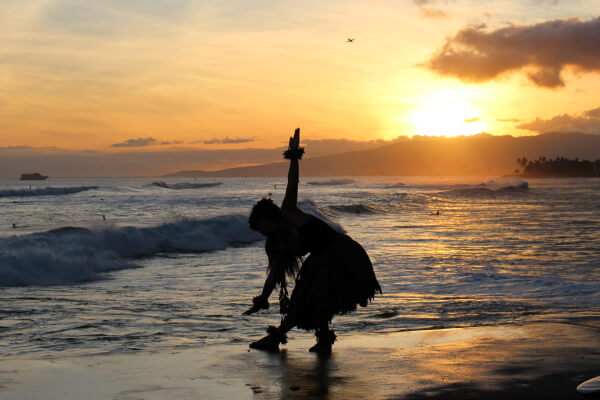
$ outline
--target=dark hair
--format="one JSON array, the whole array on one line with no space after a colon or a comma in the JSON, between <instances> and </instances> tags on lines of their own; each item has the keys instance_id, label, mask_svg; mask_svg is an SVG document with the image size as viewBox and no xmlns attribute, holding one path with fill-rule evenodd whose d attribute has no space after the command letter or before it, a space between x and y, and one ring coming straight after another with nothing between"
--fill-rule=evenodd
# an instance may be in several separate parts
<instances>
[{"instance_id":1,"label":"dark hair","mask_svg":"<svg viewBox=\"0 0 600 400\"><path fill-rule=\"evenodd\" d=\"M269 261L268 270L274 274L275 281L280 287L280 312L284 315L287 311L288 299L286 276L292 279L297 275L302 259L296 255L298 246L297 240L289 229L283 228L279 234L267 237L265 244L265 248ZM254 205L249 217L249 224L252 230L257 230L258 221L262 218L278 221L284 221L284 217L279 207L269 198L263 198Z\"/></svg>"},{"instance_id":2,"label":"dark hair","mask_svg":"<svg viewBox=\"0 0 600 400\"><path fill-rule=\"evenodd\" d=\"M251 229L257 230L258 226L257 226L259 219L264 218L279 221L283 220L283 216L280 208L269 198L263 198L254 205L250 214L249 219L249 224Z\"/></svg>"},{"instance_id":3,"label":"dark hair","mask_svg":"<svg viewBox=\"0 0 600 400\"><path fill-rule=\"evenodd\" d=\"M301 258L296 256L293 250L296 246L291 242L291 238L287 235L283 235L268 237L265 244L265 250L269 259L268 269L269 273L273 275L275 281L279 286L280 291L279 295L280 311L281 314L287 314L288 312L290 301L287 288L287 282L286 277L293 279L297 276L302 260Z\"/></svg>"}]
</instances>

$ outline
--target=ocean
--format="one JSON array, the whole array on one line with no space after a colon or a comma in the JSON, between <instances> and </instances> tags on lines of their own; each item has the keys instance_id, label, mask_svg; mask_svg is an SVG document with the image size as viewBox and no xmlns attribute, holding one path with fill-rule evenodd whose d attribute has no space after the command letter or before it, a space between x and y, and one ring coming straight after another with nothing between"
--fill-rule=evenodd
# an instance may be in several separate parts
<instances>
[{"instance_id":1,"label":"ocean","mask_svg":"<svg viewBox=\"0 0 600 400\"><path fill-rule=\"evenodd\" d=\"M105 354L209 346L214 344L247 343L264 335L266 326L279 322L277 291L271 296L271 309L251 316L241 316L261 289L267 268L263 237L248 228L247 217L254 202L267 195L280 204L285 190L285 178L139 179L52 179L38 183L0 179L0 357L24 357ZM362 244L372 259L383 293L367 307L333 320L333 327L341 341L348 332L373 334L403 331L553 321L583 325L600 317L600 179L551 179L422 177L302 178L299 190L302 208L327 220ZM288 337L306 337L311 334L293 329Z\"/></svg>"}]
</instances>

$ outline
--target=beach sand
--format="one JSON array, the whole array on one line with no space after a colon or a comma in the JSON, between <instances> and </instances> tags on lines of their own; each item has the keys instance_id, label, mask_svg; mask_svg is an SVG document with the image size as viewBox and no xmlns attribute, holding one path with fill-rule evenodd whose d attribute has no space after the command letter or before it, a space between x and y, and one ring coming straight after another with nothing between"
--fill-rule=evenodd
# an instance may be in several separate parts
<instances>
[{"instance_id":1,"label":"beach sand","mask_svg":"<svg viewBox=\"0 0 600 400\"><path fill-rule=\"evenodd\" d=\"M579 383L600 374L600 323L587 323L581 325L550 323L404 332L385 334L357 334L340 336L331 358L324 359L306 351L314 341L305 337L295 339L294 330L290 334L290 340L280 353L273 354L248 349L247 343L208 346L168 352L139 351L130 353L63 358L0 358L0 399L233 399L537 399L579 399L600 397L579 395L576 388Z\"/></svg>"}]
</instances>

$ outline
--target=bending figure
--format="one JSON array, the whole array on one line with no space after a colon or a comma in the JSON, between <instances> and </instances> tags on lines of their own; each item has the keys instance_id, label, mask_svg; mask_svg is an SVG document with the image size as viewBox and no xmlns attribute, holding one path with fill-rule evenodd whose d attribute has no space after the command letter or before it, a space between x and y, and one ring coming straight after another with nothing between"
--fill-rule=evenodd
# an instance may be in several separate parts
<instances>
[{"instance_id":1,"label":"bending figure","mask_svg":"<svg viewBox=\"0 0 600 400\"><path fill-rule=\"evenodd\" d=\"M329 355L336 336L329 326L333 316L354 311L358 305L365 307L374 296L381 291L368 256L362 246L345 234L336 231L323 221L300 210L297 206L299 171L299 162L305 150L299 146L300 130L296 129L284 157L290 160L287 187L281 209L270 199L264 198L255 204L249 218L250 227L266 236L265 250L268 257L268 274L261 294L253 299L253 306L243 314L248 315L269 307L268 299L276 286L280 288L279 300L282 317L280 326L267 328L268 336L250 344L251 348L273 351L278 350L279 344L287 341L286 333L294 327L315 331L317 342L309 351ZM295 280L293 292L288 296L287 279Z\"/></svg>"}]
</instances>

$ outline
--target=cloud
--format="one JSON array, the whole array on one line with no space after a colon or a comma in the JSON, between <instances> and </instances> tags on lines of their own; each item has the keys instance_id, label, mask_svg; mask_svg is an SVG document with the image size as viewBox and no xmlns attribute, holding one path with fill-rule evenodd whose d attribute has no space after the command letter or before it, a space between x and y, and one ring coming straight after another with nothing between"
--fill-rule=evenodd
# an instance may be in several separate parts
<instances>
[{"instance_id":1,"label":"cloud","mask_svg":"<svg viewBox=\"0 0 600 400\"><path fill-rule=\"evenodd\" d=\"M126 1L116 0L105 0L93 2L82 2L78 0L55 0L41 7L38 24L52 30L65 31L82 35L110 35L142 30L150 24L157 28L157 24L171 21L176 22L185 21L189 16L193 2L189 0L130 0Z\"/></svg>"},{"instance_id":2,"label":"cloud","mask_svg":"<svg viewBox=\"0 0 600 400\"><path fill-rule=\"evenodd\" d=\"M597 108L589 110L584 113L585 115L592 118L596 118L600 119L600 107Z\"/></svg>"},{"instance_id":3,"label":"cloud","mask_svg":"<svg viewBox=\"0 0 600 400\"><path fill-rule=\"evenodd\" d=\"M480 121L480 118L478 117L471 117L473 118L468 118L463 121L465 123L471 123Z\"/></svg>"},{"instance_id":4,"label":"cloud","mask_svg":"<svg viewBox=\"0 0 600 400\"><path fill-rule=\"evenodd\" d=\"M212 138L214 139L200 141L192 142L192 144L198 143L209 144L234 144L252 142L258 140L254 137L246 138L235 138L226 137L222 138Z\"/></svg>"},{"instance_id":5,"label":"cloud","mask_svg":"<svg viewBox=\"0 0 600 400\"><path fill-rule=\"evenodd\" d=\"M33 149L33 147L29 146L3 146L5 147L0 147L0 151L16 151Z\"/></svg>"},{"instance_id":6,"label":"cloud","mask_svg":"<svg viewBox=\"0 0 600 400\"><path fill-rule=\"evenodd\" d=\"M445 44L425 65L432 70L442 75L453 76L468 82L485 82L505 73L524 70L528 77L535 85L550 88L565 86L561 73L565 68L570 67L580 71L600 72L600 52L597 47L600 42L600 17L586 21L577 18L547 21L531 25L515 25L488 32L484 24L465 27L453 36L447 39Z\"/></svg>"},{"instance_id":7,"label":"cloud","mask_svg":"<svg viewBox=\"0 0 600 400\"><path fill-rule=\"evenodd\" d=\"M123 142L112 144L111 147L118 148L142 147L144 147L153 145L158 144L157 140L151 137L145 138L129 139Z\"/></svg>"},{"instance_id":8,"label":"cloud","mask_svg":"<svg viewBox=\"0 0 600 400\"><path fill-rule=\"evenodd\" d=\"M150 137L146 138L141 138L129 139L122 142L116 143L111 145L111 147L116 148L123 148L144 147L158 145L178 145L184 142L180 140L166 141L158 141L157 139Z\"/></svg>"},{"instance_id":9,"label":"cloud","mask_svg":"<svg viewBox=\"0 0 600 400\"><path fill-rule=\"evenodd\" d=\"M549 119L536 118L535 120L518 125L517 128L525 129L541 133L548 132L578 132L594 134L600 134L600 107L595 109L589 110L575 116L567 114L559 115Z\"/></svg>"},{"instance_id":10,"label":"cloud","mask_svg":"<svg viewBox=\"0 0 600 400\"><path fill-rule=\"evenodd\" d=\"M499 122L509 122L516 123L521 121L520 119L516 118L497 118L496 120Z\"/></svg>"},{"instance_id":11,"label":"cloud","mask_svg":"<svg viewBox=\"0 0 600 400\"><path fill-rule=\"evenodd\" d=\"M437 3L440 1L432 0L413 0L414 4L418 6L421 12L421 16L425 18L444 18L448 17L448 14L438 8L431 7L432 3ZM444 2L446 3L449 1L447 0Z\"/></svg>"}]
</instances>

